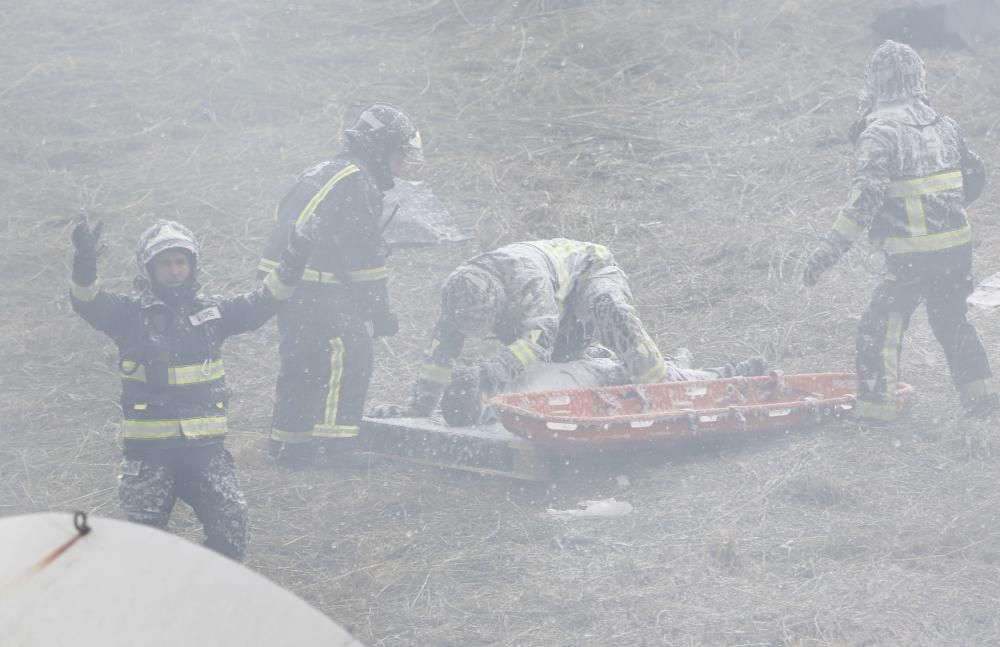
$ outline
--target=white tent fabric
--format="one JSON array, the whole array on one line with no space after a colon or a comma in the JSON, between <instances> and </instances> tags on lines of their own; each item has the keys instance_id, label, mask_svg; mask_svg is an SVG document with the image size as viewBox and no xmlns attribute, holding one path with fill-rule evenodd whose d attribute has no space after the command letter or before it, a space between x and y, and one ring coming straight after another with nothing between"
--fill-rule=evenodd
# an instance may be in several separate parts
<instances>
[{"instance_id":1,"label":"white tent fabric","mask_svg":"<svg viewBox=\"0 0 1000 647\"><path fill-rule=\"evenodd\" d=\"M71 514L47 513L0 518L0 643L6 647L50 647L62 644L77 647L176 647L181 645L259 647L318 645L326 647L364 647L349 633L303 600L260 575L209 550L159 530L102 517L88 520L91 530L47 563L46 557L78 535Z\"/></svg>"}]
</instances>

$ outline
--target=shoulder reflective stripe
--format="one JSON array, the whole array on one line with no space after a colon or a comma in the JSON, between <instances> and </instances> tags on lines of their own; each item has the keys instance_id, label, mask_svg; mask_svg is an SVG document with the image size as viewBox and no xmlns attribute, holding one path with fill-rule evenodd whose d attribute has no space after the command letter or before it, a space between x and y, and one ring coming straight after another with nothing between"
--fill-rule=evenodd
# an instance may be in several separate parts
<instances>
[{"instance_id":1,"label":"shoulder reflective stripe","mask_svg":"<svg viewBox=\"0 0 1000 647\"><path fill-rule=\"evenodd\" d=\"M352 425L316 425L311 432L311 437L320 439L327 438L351 438L359 435L359 427Z\"/></svg>"},{"instance_id":2,"label":"shoulder reflective stripe","mask_svg":"<svg viewBox=\"0 0 1000 647\"><path fill-rule=\"evenodd\" d=\"M450 383L452 375L452 369L429 363L426 363L421 367L418 379L439 384L446 384Z\"/></svg>"},{"instance_id":3,"label":"shoulder reflective stripe","mask_svg":"<svg viewBox=\"0 0 1000 647\"><path fill-rule=\"evenodd\" d=\"M259 263L257 267L258 271L271 272L279 266L279 262L271 259L266 258L262 258Z\"/></svg>"},{"instance_id":4,"label":"shoulder reflective stripe","mask_svg":"<svg viewBox=\"0 0 1000 647\"><path fill-rule=\"evenodd\" d=\"M180 423L183 435L190 438L202 438L212 436L224 435L227 431L227 420L225 416L217 416L215 417L180 420Z\"/></svg>"},{"instance_id":5,"label":"shoulder reflective stripe","mask_svg":"<svg viewBox=\"0 0 1000 647\"><path fill-rule=\"evenodd\" d=\"M521 339L508 346L509 349L524 367L526 367L538 361L537 355L527 340Z\"/></svg>"},{"instance_id":6,"label":"shoulder reflective stripe","mask_svg":"<svg viewBox=\"0 0 1000 647\"><path fill-rule=\"evenodd\" d=\"M968 224L961 228L945 232L918 237L905 237L887 238L884 242L884 248L887 253L892 254L938 251L963 245L972 242L971 228Z\"/></svg>"},{"instance_id":7,"label":"shoulder reflective stripe","mask_svg":"<svg viewBox=\"0 0 1000 647\"><path fill-rule=\"evenodd\" d=\"M860 237L865 232L865 227L844 213L840 213L834 223L832 229L849 240L853 241Z\"/></svg>"},{"instance_id":8,"label":"shoulder reflective stripe","mask_svg":"<svg viewBox=\"0 0 1000 647\"><path fill-rule=\"evenodd\" d=\"M336 285L342 284L341 283L332 272L323 272L310 268L306 268L301 279L306 282Z\"/></svg>"},{"instance_id":9,"label":"shoulder reflective stripe","mask_svg":"<svg viewBox=\"0 0 1000 647\"><path fill-rule=\"evenodd\" d=\"M75 283L71 283L71 293L73 297L82 302L90 302L94 301L100 289L99 280L95 280L95 282L88 286L81 286Z\"/></svg>"},{"instance_id":10,"label":"shoulder reflective stripe","mask_svg":"<svg viewBox=\"0 0 1000 647\"><path fill-rule=\"evenodd\" d=\"M859 417L892 422L898 417L898 407L894 404L875 403L860 399L855 401L854 413L855 417Z\"/></svg>"},{"instance_id":11,"label":"shoulder reflective stripe","mask_svg":"<svg viewBox=\"0 0 1000 647\"><path fill-rule=\"evenodd\" d=\"M272 426L270 433L270 440L290 444L296 444L307 443L311 441L310 433L306 432L289 432L273 427Z\"/></svg>"},{"instance_id":12,"label":"shoulder reflective stripe","mask_svg":"<svg viewBox=\"0 0 1000 647\"><path fill-rule=\"evenodd\" d=\"M567 241L557 244L553 244L549 241L533 241L524 243L535 248L548 258L556 273L559 285L555 295L561 309L573 286L569 265L569 258L572 253L582 248L582 244L576 241Z\"/></svg>"},{"instance_id":13,"label":"shoulder reflective stripe","mask_svg":"<svg viewBox=\"0 0 1000 647\"><path fill-rule=\"evenodd\" d=\"M348 278L352 281L375 281L387 279L389 276L388 267L382 266L380 267L360 270L348 271Z\"/></svg>"},{"instance_id":14,"label":"shoulder reflective stripe","mask_svg":"<svg viewBox=\"0 0 1000 647\"><path fill-rule=\"evenodd\" d=\"M295 288L284 284L278 277L278 272L271 272L266 277L263 282L268 291L273 295L275 299L282 301L287 300L294 292Z\"/></svg>"},{"instance_id":15,"label":"shoulder reflective stripe","mask_svg":"<svg viewBox=\"0 0 1000 647\"><path fill-rule=\"evenodd\" d=\"M891 182L885 195L892 198L912 197L930 194L948 190L957 190L963 188L962 171L952 171L925 177Z\"/></svg>"},{"instance_id":16,"label":"shoulder reflective stripe","mask_svg":"<svg viewBox=\"0 0 1000 647\"><path fill-rule=\"evenodd\" d=\"M168 368L168 384L180 386L198 384L216 381L224 376L224 362L220 359L196 365L174 366ZM135 372L128 373L120 372L121 379L143 383L146 382L145 366L140 363L137 367L133 361L126 361L121 368Z\"/></svg>"},{"instance_id":17,"label":"shoulder reflective stripe","mask_svg":"<svg viewBox=\"0 0 1000 647\"><path fill-rule=\"evenodd\" d=\"M300 226L311 218L314 214L316 209L338 182L347 177L361 170L355 164L350 164L333 176L312 198L297 218L295 222L296 227Z\"/></svg>"}]
</instances>

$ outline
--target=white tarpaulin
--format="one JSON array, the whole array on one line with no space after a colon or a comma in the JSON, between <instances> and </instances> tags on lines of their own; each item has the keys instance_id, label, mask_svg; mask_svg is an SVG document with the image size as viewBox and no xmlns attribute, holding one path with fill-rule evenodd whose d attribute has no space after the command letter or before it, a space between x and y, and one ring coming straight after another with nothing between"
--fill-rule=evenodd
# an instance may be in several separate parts
<instances>
[{"instance_id":1,"label":"white tarpaulin","mask_svg":"<svg viewBox=\"0 0 1000 647\"><path fill-rule=\"evenodd\" d=\"M387 192L384 197L384 209L382 222L384 229L383 235L388 243L395 246L423 245L466 240L470 237L458 227L447 208L425 183L416 181L396 180L394 188Z\"/></svg>"},{"instance_id":2,"label":"white tarpaulin","mask_svg":"<svg viewBox=\"0 0 1000 647\"><path fill-rule=\"evenodd\" d=\"M321 645L325 647L364 647L361 643L308 603L262 576L207 549L160 530L105 518L89 519L90 532L81 536L73 526L73 514L48 513L0 518L0 643L5 647L137 647L221 646L262 647ZM79 538L53 558L53 553L75 537Z\"/></svg>"}]
</instances>

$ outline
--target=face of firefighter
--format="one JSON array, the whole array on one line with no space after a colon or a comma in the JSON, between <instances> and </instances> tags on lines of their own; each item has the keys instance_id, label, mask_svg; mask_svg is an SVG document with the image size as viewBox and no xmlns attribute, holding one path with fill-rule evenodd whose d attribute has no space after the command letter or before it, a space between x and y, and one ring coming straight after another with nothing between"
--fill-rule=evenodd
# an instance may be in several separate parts
<instances>
[{"instance_id":1,"label":"face of firefighter","mask_svg":"<svg viewBox=\"0 0 1000 647\"><path fill-rule=\"evenodd\" d=\"M153 279L158 284L170 288L177 288L183 285L191 275L191 266L188 253L179 249L167 249L156 255L151 262Z\"/></svg>"},{"instance_id":2,"label":"face of firefighter","mask_svg":"<svg viewBox=\"0 0 1000 647\"><path fill-rule=\"evenodd\" d=\"M405 171L406 164L405 155L401 148L396 148L388 154L388 166L392 176L397 178L402 177Z\"/></svg>"}]
</instances>

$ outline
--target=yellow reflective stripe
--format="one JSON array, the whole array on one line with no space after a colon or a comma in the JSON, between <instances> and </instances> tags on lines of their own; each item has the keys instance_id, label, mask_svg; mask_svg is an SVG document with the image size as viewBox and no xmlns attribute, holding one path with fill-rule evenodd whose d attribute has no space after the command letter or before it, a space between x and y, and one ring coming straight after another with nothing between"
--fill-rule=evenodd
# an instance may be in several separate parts
<instances>
[{"instance_id":1,"label":"yellow reflective stripe","mask_svg":"<svg viewBox=\"0 0 1000 647\"><path fill-rule=\"evenodd\" d=\"M355 425L316 425L310 434L314 438L322 439L327 438L351 438L359 435L359 427Z\"/></svg>"},{"instance_id":2,"label":"yellow reflective stripe","mask_svg":"<svg viewBox=\"0 0 1000 647\"><path fill-rule=\"evenodd\" d=\"M663 382L667 372L666 364L662 359L658 359L654 366L637 378L637 383L646 384L658 383Z\"/></svg>"},{"instance_id":3,"label":"yellow reflective stripe","mask_svg":"<svg viewBox=\"0 0 1000 647\"><path fill-rule=\"evenodd\" d=\"M200 438L223 435L227 432L227 421L225 416L172 420L125 420L123 426L125 439L150 440L171 438L185 436L191 438Z\"/></svg>"},{"instance_id":4,"label":"yellow reflective stripe","mask_svg":"<svg viewBox=\"0 0 1000 647\"><path fill-rule=\"evenodd\" d=\"M222 359L217 359L202 364L192 365L174 366L168 368L168 384L172 385L181 386L206 383L214 381L224 377L224 365ZM127 380L146 383L146 374L144 365L129 361L123 361L120 376L122 380Z\"/></svg>"},{"instance_id":5,"label":"yellow reflective stripe","mask_svg":"<svg viewBox=\"0 0 1000 647\"><path fill-rule=\"evenodd\" d=\"M341 281L338 280L332 272L323 272L307 267L302 276L302 280L308 282L326 284L341 284Z\"/></svg>"},{"instance_id":6,"label":"yellow reflective stripe","mask_svg":"<svg viewBox=\"0 0 1000 647\"><path fill-rule=\"evenodd\" d=\"M263 282L265 286L275 299L282 301L287 300L294 292L294 286L289 286L283 283L278 276L278 272L270 272L266 277Z\"/></svg>"},{"instance_id":7,"label":"yellow reflective stripe","mask_svg":"<svg viewBox=\"0 0 1000 647\"><path fill-rule=\"evenodd\" d=\"M898 312L890 312L887 318L886 331L882 349L882 362L886 397L892 397L895 393L899 378L899 361L904 322L902 314Z\"/></svg>"},{"instance_id":8,"label":"yellow reflective stripe","mask_svg":"<svg viewBox=\"0 0 1000 647\"><path fill-rule=\"evenodd\" d=\"M962 171L951 171L943 173L915 179L894 181L889 184L886 195L891 198L916 197L949 190L963 189Z\"/></svg>"},{"instance_id":9,"label":"yellow reflective stripe","mask_svg":"<svg viewBox=\"0 0 1000 647\"><path fill-rule=\"evenodd\" d=\"M344 346L342 338L330 339L331 354L330 361L331 371L328 386L324 422L324 427L335 427L339 404L340 389L343 376L343 362Z\"/></svg>"},{"instance_id":10,"label":"yellow reflective stripe","mask_svg":"<svg viewBox=\"0 0 1000 647\"><path fill-rule=\"evenodd\" d=\"M439 384L446 384L450 383L453 369L429 363L425 363L421 368L418 379Z\"/></svg>"},{"instance_id":11,"label":"yellow reflective stripe","mask_svg":"<svg viewBox=\"0 0 1000 647\"><path fill-rule=\"evenodd\" d=\"M71 282L71 293L73 297L82 302L90 302L94 301L100 289L99 280L95 280L90 286L82 286Z\"/></svg>"},{"instance_id":12,"label":"yellow reflective stripe","mask_svg":"<svg viewBox=\"0 0 1000 647\"><path fill-rule=\"evenodd\" d=\"M367 269L348 271L348 278L352 281L375 281L387 279L389 276L388 267L382 266L380 267Z\"/></svg>"},{"instance_id":13,"label":"yellow reflective stripe","mask_svg":"<svg viewBox=\"0 0 1000 647\"><path fill-rule=\"evenodd\" d=\"M971 228L968 224L962 228L940 233L917 237L901 237L887 238L884 243L884 248L887 253L894 254L937 251L956 247L972 242Z\"/></svg>"},{"instance_id":14,"label":"yellow reflective stripe","mask_svg":"<svg viewBox=\"0 0 1000 647\"><path fill-rule=\"evenodd\" d=\"M257 269L264 272L270 272L274 270L279 266L280 262L270 259L266 258L262 258L259 263Z\"/></svg>"},{"instance_id":15,"label":"yellow reflective stripe","mask_svg":"<svg viewBox=\"0 0 1000 647\"><path fill-rule=\"evenodd\" d=\"M834 223L832 229L836 232L849 240L853 241L860 237L865 232L865 227L849 216L844 213L840 213Z\"/></svg>"},{"instance_id":16,"label":"yellow reflective stripe","mask_svg":"<svg viewBox=\"0 0 1000 647\"><path fill-rule=\"evenodd\" d=\"M997 387L994 378L987 378L960 385L957 387L960 394L963 398L974 398L997 394Z\"/></svg>"},{"instance_id":17,"label":"yellow reflective stripe","mask_svg":"<svg viewBox=\"0 0 1000 647\"><path fill-rule=\"evenodd\" d=\"M907 215L908 223L908 232L910 236L914 237L927 235L927 223L923 203L923 198L919 196L907 196L904 201L905 210Z\"/></svg>"},{"instance_id":18,"label":"yellow reflective stripe","mask_svg":"<svg viewBox=\"0 0 1000 647\"><path fill-rule=\"evenodd\" d=\"M314 215L316 209L338 182L346 177L358 172L360 170L355 164L350 164L332 177L312 198L295 221L295 226L300 227Z\"/></svg>"},{"instance_id":19,"label":"yellow reflective stripe","mask_svg":"<svg viewBox=\"0 0 1000 647\"><path fill-rule=\"evenodd\" d=\"M531 345L527 340L521 339L509 345L508 348L515 356L522 365L526 367L538 361L537 356Z\"/></svg>"},{"instance_id":20,"label":"yellow reflective stripe","mask_svg":"<svg viewBox=\"0 0 1000 647\"><path fill-rule=\"evenodd\" d=\"M181 422L178 420L131 420L125 419L123 425L123 434L125 439L146 440L172 438L181 436Z\"/></svg>"},{"instance_id":21,"label":"yellow reflective stripe","mask_svg":"<svg viewBox=\"0 0 1000 647\"><path fill-rule=\"evenodd\" d=\"M290 444L294 444L307 443L311 441L310 433L306 432L289 432L273 427L272 426L270 433L270 440Z\"/></svg>"},{"instance_id":22,"label":"yellow reflective stripe","mask_svg":"<svg viewBox=\"0 0 1000 647\"><path fill-rule=\"evenodd\" d=\"M211 436L224 435L227 431L227 420L225 416L216 416L218 417L189 419L180 421L183 434L187 437L192 438L202 438Z\"/></svg>"},{"instance_id":23,"label":"yellow reflective stripe","mask_svg":"<svg viewBox=\"0 0 1000 647\"><path fill-rule=\"evenodd\" d=\"M890 422L895 420L898 416L899 410L895 403L889 404L871 402L866 400L856 400L855 404L854 413L855 417L865 418Z\"/></svg>"}]
</instances>

